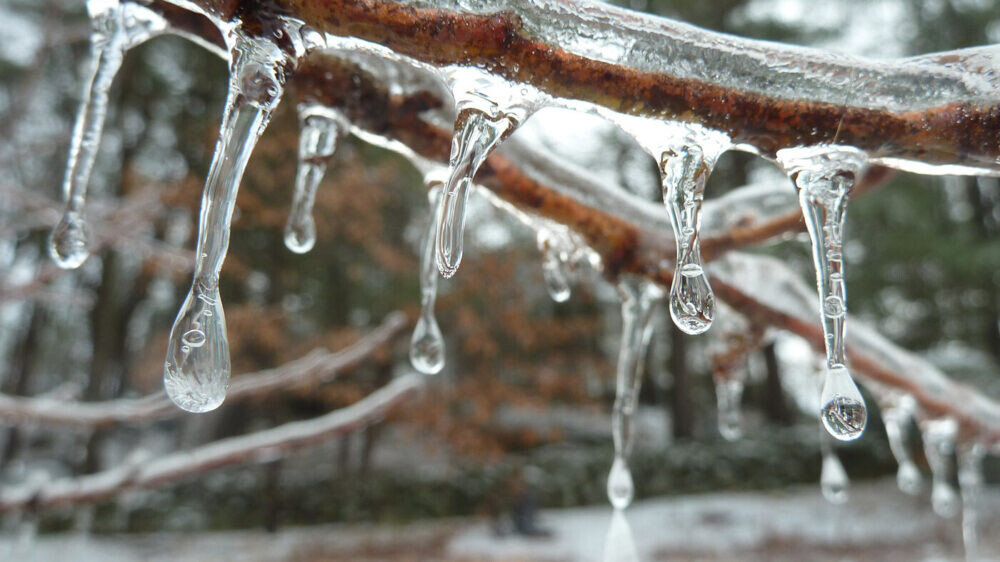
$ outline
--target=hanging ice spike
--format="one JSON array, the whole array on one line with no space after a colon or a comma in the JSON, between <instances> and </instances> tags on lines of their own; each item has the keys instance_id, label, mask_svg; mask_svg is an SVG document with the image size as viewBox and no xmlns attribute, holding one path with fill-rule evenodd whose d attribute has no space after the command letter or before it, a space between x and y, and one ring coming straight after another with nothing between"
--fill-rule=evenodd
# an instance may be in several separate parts
<instances>
[{"instance_id":1,"label":"hanging ice spike","mask_svg":"<svg viewBox=\"0 0 1000 562\"><path fill-rule=\"evenodd\" d=\"M65 269L78 268L89 256L89 230L84 214L87 187L100 143L107 110L109 89L121 65L126 50L143 42L166 28L165 22L157 15L144 7L131 3L121 4L116 0L90 0L87 5L92 27L90 38L90 62L88 78L85 84L72 135L63 186L65 209L63 215L50 236L48 248L51 257L58 266Z\"/></svg>"},{"instance_id":2,"label":"hanging ice spike","mask_svg":"<svg viewBox=\"0 0 1000 562\"><path fill-rule=\"evenodd\" d=\"M918 495L921 490L921 477L920 472L913 460L906 442L907 431L912 419L913 412L916 406L914 399L907 395L901 398L894 404L883 409L882 416L890 448L897 462L897 485L902 492L911 495Z\"/></svg>"},{"instance_id":3,"label":"hanging ice spike","mask_svg":"<svg viewBox=\"0 0 1000 562\"><path fill-rule=\"evenodd\" d=\"M827 358L827 369L821 397L821 419L828 432L839 440L856 440L864 431L867 420L867 407L846 366L845 342L847 309L842 245L848 195L855 180L866 168L866 159L863 153L854 149L828 146L780 150L776 156L797 187L800 203L812 244Z\"/></svg>"},{"instance_id":4,"label":"hanging ice spike","mask_svg":"<svg viewBox=\"0 0 1000 562\"><path fill-rule=\"evenodd\" d=\"M205 412L217 408L224 400L230 373L230 360L224 313L219 294L219 276L229 244L230 226L239 184L252 151L280 98L286 73L296 59L267 39L245 37L237 31L233 38L229 91L219 137L210 167L202 200L193 284L172 326L164 367L164 383L167 394L182 409L193 412Z\"/></svg>"},{"instance_id":5,"label":"hanging ice spike","mask_svg":"<svg viewBox=\"0 0 1000 562\"><path fill-rule=\"evenodd\" d=\"M848 499L849 480L846 472L838 457L825 436L821 436L822 464L820 481L822 494L827 501L833 504L844 504Z\"/></svg>"},{"instance_id":6,"label":"hanging ice spike","mask_svg":"<svg viewBox=\"0 0 1000 562\"><path fill-rule=\"evenodd\" d=\"M435 317L434 311L437 289L437 273L434 261L435 244L442 199L441 194L442 184L440 180L428 179L431 215L429 218L427 230L422 241L420 264L421 311L411 339L409 356L412 366L419 372L430 375L440 372L445 363L445 342Z\"/></svg>"},{"instance_id":7,"label":"hanging ice spike","mask_svg":"<svg viewBox=\"0 0 1000 562\"><path fill-rule=\"evenodd\" d=\"M932 489L931 500L933 509L939 516L947 518L954 517L958 513L959 500L958 495L952 484L954 475L952 457L955 452L958 424L950 418L929 421L924 423L922 436L925 454L932 473Z\"/></svg>"},{"instance_id":8,"label":"hanging ice spike","mask_svg":"<svg viewBox=\"0 0 1000 562\"><path fill-rule=\"evenodd\" d=\"M314 106L304 105L299 107L300 134L297 172L295 182L292 206L284 231L284 242L287 248L293 252L300 254L308 252L315 245L316 235L313 207L317 188L323 177L329 158L334 153L341 128L334 118L324 114Z\"/></svg>"},{"instance_id":9,"label":"hanging ice spike","mask_svg":"<svg viewBox=\"0 0 1000 562\"><path fill-rule=\"evenodd\" d=\"M570 297L572 291L567 273L564 266L565 262L562 251L558 246L552 234L546 228L540 228L537 233L537 244L542 256L542 267L546 288L551 298L558 303L566 302Z\"/></svg>"},{"instance_id":10,"label":"hanging ice spike","mask_svg":"<svg viewBox=\"0 0 1000 562\"><path fill-rule=\"evenodd\" d=\"M642 378L645 354L651 335L651 321L654 307L663 297L663 290L655 284L630 278L621 280L617 285L622 307L622 334L617 369L616 396L612 416L612 431L615 450L615 456L607 483L608 498L614 508L623 509L629 506L634 496L633 480L627 463L634 443L634 420Z\"/></svg>"},{"instance_id":11,"label":"hanging ice spike","mask_svg":"<svg viewBox=\"0 0 1000 562\"><path fill-rule=\"evenodd\" d=\"M678 328L688 334L702 334L710 328L715 312L715 299L701 261L699 233L702 203L707 180L724 146L717 143L700 143L692 141L664 151L660 160L664 204L669 214L677 246L675 271L670 293L669 306L672 319Z\"/></svg>"},{"instance_id":12,"label":"hanging ice spike","mask_svg":"<svg viewBox=\"0 0 1000 562\"><path fill-rule=\"evenodd\" d=\"M979 509L983 488L983 460L986 450L982 444L976 443L962 445L958 452L958 478L962 501L962 524L966 561L980 560L979 551Z\"/></svg>"},{"instance_id":13,"label":"hanging ice spike","mask_svg":"<svg viewBox=\"0 0 1000 562\"><path fill-rule=\"evenodd\" d=\"M493 117L476 109L467 109L461 113L456 121L456 130L451 149L449 176L445 185L437 235L437 265L443 277L450 278L456 273L462 259L465 216L469 192L475 174L488 156L515 127L514 121L503 115Z\"/></svg>"}]
</instances>

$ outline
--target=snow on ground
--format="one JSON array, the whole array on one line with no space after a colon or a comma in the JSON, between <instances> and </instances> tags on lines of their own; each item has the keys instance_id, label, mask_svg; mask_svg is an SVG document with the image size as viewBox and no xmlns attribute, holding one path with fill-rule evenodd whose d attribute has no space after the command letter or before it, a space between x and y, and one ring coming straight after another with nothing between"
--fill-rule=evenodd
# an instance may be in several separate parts
<instances>
[{"instance_id":1,"label":"snow on ground","mask_svg":"<svg viewBox=\"0 0 1000 562\"><path fill-rule=\"evenodd\" d=\"M371 560L531 561L664 560L679 561L698 560L939 561L963 559L960 520L943 520L932 514L927 497L913 498L898 492L890 480L854 486L849 503L837 507L824 501L817 487L799 487L773 492L722 493L655 499L639 502L627 511L626 521L613 521L611 509L603 506L543 512L542 525L553 532L547 538L497 537L488 522L472 519L422 522L401 526L335 525L283 529L274 535L259 531L88 537L78 536L43 537L15 559L28 561L184 561ZM982 498L984 551L1000 561L1000 490L988 490Z\"/></svg>"}]
</instances>

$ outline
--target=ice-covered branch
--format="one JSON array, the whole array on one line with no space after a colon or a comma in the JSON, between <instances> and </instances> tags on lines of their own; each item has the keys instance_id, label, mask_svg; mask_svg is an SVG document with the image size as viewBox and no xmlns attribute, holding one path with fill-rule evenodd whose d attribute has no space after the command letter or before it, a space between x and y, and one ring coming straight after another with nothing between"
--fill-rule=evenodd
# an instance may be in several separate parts
<instances>
[{"instance_id":1,"label":"ice-covered branch","mask_svg":"<svg viewBox=\"0 0 1000 562\"><path fill-rule=\"evenodd\" d=\"M309 420L289 423L246 435L221 440L187 451L183 451L85 476L62 479L40 485L26 486L0 491L0 512L7 512L97 502L129 490L162 486L228 466L280 458L292 452L362 428L376 422L424 385L424 379L418 375L404 375L352 405Z\"/></svg>"},{"instance_id":2,"label":"ice-covered branch","mask_svg":"<svg viewBox=\"0 0 1000 562\"><path fill-rule=\"evenodd\" d=\"M297 388L307 387L330 379L341 373L357 366L386 345L408 324L405 314L397 312L388 316L380 326L351 345L336 352L317 348L302 357L278 367L236 377L229 388L228 401L232 402ZM121 423L141 423L176 416L181 413L163 392L137 399L120 399L104 402L69 402L43 397L28 398L0 395L0 421L11 424L92 428Z\"/></svg>"}]
</instances>

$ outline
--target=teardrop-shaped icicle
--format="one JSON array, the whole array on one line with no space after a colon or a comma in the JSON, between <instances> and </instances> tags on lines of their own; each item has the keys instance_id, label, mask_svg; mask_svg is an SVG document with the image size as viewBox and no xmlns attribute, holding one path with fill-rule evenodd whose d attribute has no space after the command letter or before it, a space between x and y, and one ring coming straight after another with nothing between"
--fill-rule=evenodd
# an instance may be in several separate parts
<instances>
[{"instance_id":1,"label":"teardrop-shaped icicle","mask_svg":"<svg viewBox=\"0 0 1000 562\"><path fill-rule=\"evenodd\" d=\"M277 48L261 39L246 38L237 34L231 69L229 93L218 140L204 189L200 215L194 279L191 289L172 327L164 368L164 382L168 395L180 408L194 412L210 411L221 404L228 386L230 363L223 310L218 290L218 281L229 243L231 222L240 181L251 153L283 91L284 73L290 63Z\"/></svg>"},{"instance_id":2,"label":"teardrop-shaped icicle","mask_svg":"<svg viewBox=\"0 0 1000 562\"><path fill-rule=\"evenodd\" d=\"M90 60L89 75L84 87L74 126L63 184L63 193L66 205L63 217L53 231L49 243L50 256L60 268L71 269L79 267L89 256L89 242L85 220L83 214L88 184L101 139L108 105L108 92L121 65L128 42L122 7L116 2L92 2L88 7L91 11Z\"/></svg>"},{"instance_id":3,"label":"teardrop-shaped icicle","mask_svg":"<svg viewBox=\"0 0 1000 562\"><path fill-rule=\"evenodd\" d=\"M837 439L844 441L854 440L861 436L867 423L867 409L859 390L853 381L846 367L842 365L833 365L827 369L825 381L821 394L821 402L822 406L821 415L822 422L829 434Z\"/></svg>"},{"instance_id":4,"label":"teardrop-shaped icicle","mask_svg":"<svg viewBox=\"0 0 1000 562\"><path fill-rule=\"evenodd\" d=\"M951 418L928 421L924 424L923 437L925 455L932 472L932 489L931 500L934 511L941 517L950 518L958 514L959 502L958 494L953 485L954 475L952 457L955 451L955 441L958 430L958 424Z\"/></svg>"},{"instance_id":5,"label":"teardrop-shaped icicle","mask_svg":"<svg viewBox=\"0 0 1000 562\"><path fill-rule=\"evenodd\" d=\"M848 499L848 494L849 480L846 472L838 457L829 445L823 446L823 456L820 481L822 494L827 501L834 504L844 504Z\"/></svg>"},{"instance_id":6,"label":"teardrop-shaped icicle","mask_svg":"<svg viewBox=\"0 0 1000 562\"><path fill-rule=\"evenodd\" d=\"M456 122L456 130L451 149L449 176L445 185L443 206L437 236L437 265L443 277L450 278L456 273L462 258L465 217L469 191L475 174L489 155L515 128L514 121L503 115L492 118L481 111L469 109L461 112Z\"/></svg>"},{"instance_id":7,"label":"teardrop-shaped icicle","mask_svg":"<svg viewBox=\"0 0 1000 562\"><path fill-rule=\"evenodd\" d=\"M634 418L637 407L646 351L652 334L651 319L655 304L663 298L663 292L660 287L647 281L626 278L619 281L617 288L621 299L622 313L622 336L618 358L616 395L612 415L612 431L615 450L615 461L608 479L608 496L613 506L621 510L630 503L632 481L627 464L634 442ZM624 494L626 475L629 494Z\"/></svg>"},{"instance_id":8,"label":"teardrop-shaped icicle","mask_svg":"<svg viewBox=\"0 0 1000 562\"><path fill-rule=\"evenodd\" d=\"M213 410L223 403L228 386L230 371L230 355L224 315L215 279L197 280L182 306L171 332L167 350L164 372L164 383L167 394L179 407L187 411L199 413Z\"/></svg>"},{"instance_id":9,"label":"teardrop-shaped icicle","mask_svg":"<svg viewBox=\"0 0 1000 562\"><path fill-rule=\"evenodd\" d=\"M89 228L82 214L72 210L66 210L60 221L53 230L49 240L49 254L56 264L62 269L74 269L82 265L89 256Z\"/></svg>"},{"instance_id":10,"label":"teardrop-shaped icicle","mask_svg":"<svg viewBox=\"0 0 1000 562\"><path fill-rule=\"evenodd\" d=\"M798 190L800 204L810 236L820 304L820 313L824 332L828 366L822 401L822 418L825 426L836 439L847 440L855 439L862 434L867 418L866 407L846 367L845 343L847 310L842 246L848 195L856 179L867 166L866 156L860 151L837 147L813 147L804 149L787 149L778 152L778 159L793 180Z\"/></svg>"},{"instance_id":11,"label":"teardrop-shaped icicle","mask_svg":"<svg viewBox=\"0 0 1000 562\"><path fill-rule=\"evenodd\" d=\"M893 406L883 409L882 416L890 448L898 464L897 477L897 485L902 492L911 495L918 495L921 491L921 476L919 470L914 463L906 442L906 433L911 417L910 408L903 406ZM906 397L900 402L908 404L912 402L912 398Z\"/></svg>"},{"instance_id":12,"label":"teardrop-shaped icicle","mask_svg":"<svg viewBox=\"0 0 1000 562\"><path fill-rule=\"evenodd\" d=\"M542 256L542 266L546 289L552 299L559 303L565 302L571 297L571 287L559 249L547 229L541 228L537 234L537 244Z\"/></svg>"},{"instance_id":13,"label":"teardrop-shaped icicle","mask_svg":"<svg viewBox=\"0 0 1000 562\"><path fill-rule=\"evenodd\" d=\"M291 210L284 230L284 241L287 248L293 252L301 254L310 251L315 244L316 234L313 210L317 188L323 177L330 156L334 153L340 130L338 123L333 118L316 113L311 106L300 107L300 137L298 159L298 166Z\"/></svg>"},{"instance_id":14,"label":"teardrop-shaped icicle","mask_svg":"<svg viewBox=\"0 0 1000 562\"><path fill-rule=\"evenodd\" d=\"M632 502L634 495L634 486L632 476L626 460L622 457L616 455L607 480L607 494L610 502L616 510L622 510L628 507Z\"/></svg>"},{"instance_id":15,"label":"teardrop-shaped icicle","mask_svg":"<svg viewBox=\"0 0 1000 562\"><path fill-rule=\"evenodd\" d=\"M662 176L663 200L669 215L677 244L676 267L670 293L669 306L672 319L679 329L689 334L702 334L710 328L715 312L715 299L701 262L699 230L705 186L719 153L706 151L701 145L690 143L679 148L668 150L662 154L660 164Z\"/></svg>"},{"instance_id":16,"label":"teardrop-shaped icicle","mask_svg":"<svg viewBox=\"0 0 1000 562\"><path fill-rule=\"evenodd\" d=\"M971 561L980 560L979 551L979 510L983 488L983 470L982 463L986 448L980 443L972 443L962 447L958 455L958 478L962 501L962 526L966 560Z\"/></svg>"},{"instance_id":17,"label":"teardrop-shaped icicle","mask_svg":"<svg viewBox=\"0 0 1000 562\"><path fill-rule=\"evenodd\" d=\"M602 562L638 562L639 558L633 534L624 511L620 509L615 509L612 515L603 548Z\"/></svg>"},{"instance_id":18,"label":"teardrop-shaped icicle","mask_svg":"<svg viewBox=\"0 0 1000 562\"><path fill-rule=\"evenodd\" d=\"M410 360L413 367L419 372L430 375L440 372L444 366L446 354L445 342L435 317L435 305L437 290L437 273L435 265L435 251L436 235L439 223L437 219L441 212L442 196L442 183L434 178L425 180L430 187L428 194L431 212L426 231L421 243L420 270L421 312L411 339L410 352Z\"/></svg>"},{"instance_id":19,"label":"teardrop-shaped icicle","mask_svg":"<svg viewBox=\"0 0 1000 562\"><path fill-rule=\"evenodd\" d=\"M744 386L743 381L738 379L720 379L715 382L717 405L717 413L718 429L721 436L728 441L735 441L743 435L741 402Z\"/></svg>"}]
</instances>

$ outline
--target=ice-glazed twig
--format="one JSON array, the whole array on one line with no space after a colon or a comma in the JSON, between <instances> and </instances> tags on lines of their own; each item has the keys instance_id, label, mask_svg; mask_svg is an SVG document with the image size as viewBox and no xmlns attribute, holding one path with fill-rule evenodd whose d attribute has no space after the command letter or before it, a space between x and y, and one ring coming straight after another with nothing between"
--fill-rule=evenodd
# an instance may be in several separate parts
<instances>
[{"instance_id":1,"label":"ice-glazed twig","mask_svg":"<svg viewBox=\"0 0 1000 562\"><path fill-rule=\"evenodd\" d=\"M663 290L652 282L638 279L624 278L619 281L617 287L621 301L622 317L622 331L616 375L616 395L612 415L612 432L615 450L615 456L607 482L607 492L609 500L616 509L624 509L630 504L634 496L634 486L628 462L635 441L635 415L637 410L646 352L652 333L651 321L656 304L663 298Z\"/></svg>"},{"instance_id":2,"label":"ice-glazed twig","mask_svg":"<svg viewBox=\"0 0 1000 562\"><path fill-rule=\"evenodd\" d=\"M170 334L164 366L164 383L167 394L182 409L195 413L213 410L223 402L229 382L230 360L224 313L219 293L219 277L229 243L231 221L240 182L251 153L280 99L287 74L295 62L295 53L286 52L270 39L246 35L237 28L232 35L229 91L218 141L205 185L201 208L194 277L191 288L177 316ZM280 40L298 30L285 29L275 32Z\"/></svg>"},{"instance_id":3,"label":"ice-glazed twig","mask_svg":"<svg viewBox=\"0 0 1000 562\"><path fill-rule=\"evenodd\" d=\"M358 366L395 339L407 324L406 316L399 311L387 316L380 326L351 345L334 352L321 348L313 350L302 357L278 367L235 377L228 393L228 401L239 401L307 387L328 381ZM98 402L72 402L46 397L17 397L0 394L0 420L7 424L73 428L83 430L121 424L136 424L174 417L182 413L163 392L136 399L120 399Z\"/></svg>"},{"instance_id":4,"label":"ice-glazed twig","mask_svg":"<svg viewBox=\"0 0 1000 562\"><path fill-rule=\"evenodd\" d=\"M224 439L187 451L183 451L85 476L55 480L42 489L14 488L0 491L0 513L22 510L30 507L35 509L97 502L130 490L158 487L200 475L223 467L254 462L262 458L272 459L279 458L302 448L321 443L337 436L356 431L380 420L390 411L423 386L423 378L416 375L404 375L352 405L309 420L289 423L247 435Z\"/></svg>"}]
</instances>

